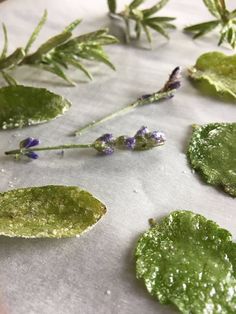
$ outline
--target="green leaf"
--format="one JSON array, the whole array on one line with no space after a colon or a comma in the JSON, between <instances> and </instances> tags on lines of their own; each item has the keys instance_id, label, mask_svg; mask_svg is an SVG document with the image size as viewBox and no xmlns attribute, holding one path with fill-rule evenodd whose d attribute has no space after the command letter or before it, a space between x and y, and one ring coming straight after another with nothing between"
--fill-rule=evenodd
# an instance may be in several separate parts
<instances>
[{"instance_id":1,"label":"green leaf","mask_svg":"<svg viewBox=\"0 0 236 314\"><path fill-rule=\"evenodd\" d=\"M187 27L184 28L184 31L189 32L195 33L194 37L193 38L195 39L203 35L204 35L209 32L216 28L220 23L219 21L208 21L210 22L206 22L198 24L197 24Z\"/></svg>"},{"instance_id":2,"label":"green leaf","mask_svg":"<svg viewBox=\"0 0 236 314\"><path fill-rule=\"evenodd\" d=\"M8 38L7 29L4 23L2 25L4 37L4 44L0 58L0 60L5 58L7 54L8 48Z\"/></svg>"},{"instance_id":3,"label":"green leaf","mask_svg":"<svg viewBox=\"0 0 236 314\"><path fill-rule=\"evenodd\" d=\"M115 70L115 66L111 63L108 57L105 53L105 52L100 49L96 49L94 48L90 50L87 53L88 56L93 58L94 59L103 63L110 67L111 69Z\"/></svg>"},{"instance_id":4,"label":"green leaf","mask_svg":"<svg viewBox=\"0 0 236 314\"><path fill-rule=\"evenodd\" d=\"M169 1L170 0L162 0L160 1L155 5L148 9L146 9L142 11L145 18L146 17L150 16L162 9Z\"/></svg>"},{"instance_id":5,"label":"green leaf","mask_svg":"<svg viewBox=\"0 0 236 314\"><path fill-rule=\"evenodd\" d=\"M173 304L178 308L181 313L194 313L198 314L209 313L216 313L227 314L236 312L236 244L232 242L232 235L226 230L221 228L214 222L200 215L187 211L174 211L151 228L140 237L136 249L136 277L143 280L149 293L156 298L163 304Z\"/></svg>"},{"instance_id":6,"label":"green leaf","mask_svg":"<svg viewBox=\"0 0 236 314\"><path fill-rule=\"evenodd\" d=\"M66 33L71 32L80 24L82 20L81 19L77 19L71 23L65 28L63 32Z\"/></svg>"},{"instance_id":7,"label":"green leaf","mask_svg":"<svg viewBox=\"0 0 236 314\"><path fill-rule=\"evenodd\" d=\"M20 128L26 126L33 125L46 122L51 120L61 115L68 110L71 105L69 101L60 96L42 88L29 87L17 85L18 86L10 86L4 87L0 89L0 128L4 129Z\"/></svg>"},{"instance_id":8,"label":"green leaf","mask_svg":"<svg viewBox=\"0 0 236 314\"><path fill-rule=\"evenodd\" d=\"M193 134L188 149L188 157L192 168L199 172L205 181L210 184L223 188L226 192L236 198L236 123L212 123L206 125L194 127Z\"/></svg>"},{"instance_id":9,"label":"green leaf","mask_svg":"<svg viewBox=\"0 0 236 314\"><path fill-rule=\"evenodd\" d=\"M8 68L12 68L18 64L24 59L25 53L23 49L21 48L17 48L12 54L7 57L3 59L0 59L0 70L6 69Z\"/></svg>"},{"instance_id":10,"label":"green leaf","mask_svg":"<svg viewBox=\"0 0 236 314\"><path fill-rule=\"evenodd\" d=\"M70 186L53 186L48 186L36 187L13 190L0 194L0 234L5 236L31 238L58 238L79 236L98 222L106 212L106 207L88 192L78 187Z\"/></svg>"},{"instance_id":11,"label":"green leaf","mask_svg":"<svg viewBox=\"0 0 236 314\"><path fill-rule=\"evenodd\" d=\"M148 41L151 45L152 39L152 37L150 32L147 26L145 26L147 25L143 23L141 24L144 31L146 35Z\"/></svg>"},{"instance_id":12,"label":"green leaf","mask_svg":"<svg viewBox=\"0 0 236 314\"><path fill-rule=\"evenodd\" d=\"M66 60L67 62L83 72L91 81L93 78L89 71L86 68L86 67L77 60L73 58L68 58L67 56Z\"/></svg>"},{"instance_id":13,"label":"green leaf","mask_svg":"<svg viewBox=\"0 0 236 314\"><path fill-rule=\"evenodd\" d=\"M147 20L150 22L155 23L159 23L171 21L175 20L177 18L171 17L155 17L149 18L150 17L144 19Z\"/></svg>"},{"instance_id":14,"label":"green leaf","mask_svg":"<svg viewBox=\"0 0 236 314\"><path fill-rule=\"evenodd\" d=\"M39 33L46 22L47 18L47 10L45 10L43 15L35 29L29 39L26 45L25 49L25 53L27 54L29 50L35 41L38 36Z\"/></svg>"},{"instance_id":15,"label":"green leaf","mask_svg":"<svg viewBox=\"0 0 236 314\"><path fill-rule=\"evenodd\" d=\"M131 10L136 8L140 5L146 1L147 0L133 0L129 5L129 7Z\"/></svg>"},{"instance_id":16,"label":"green leaf","mask_svg":"<svg viewBox=\"0 0 236 314\"><path fill-rule=\"evenodd\" d=\"M114 14L116 11L116 0L107 0L108 5L109 9L110 12Z\"/></svg>"},{"instance_id":17,"label":"green leaf","mask_svg":"<svg viewBox=\"0 0 236 314\"><path fill-rule=\"evenodd\" d=\"M159 25L161 24L157 24L147 21L149 20L144 21L146 22L146 26L147 24L148 26L156 31L166 38L169 39L169 37L167 33L164 29L164 28Z\"/></svg>"},{"instance_id":18,"label":"green leaf","mask_svg":"<svg viewBox=\"0 0 236 314\"><path fill-rule=\"evenodd\" d=\"M212 86L214 89L216 94L220 95L224 94L229 95L235 99L236 99L236 55L228 56L220 52L210 52L202 55L198 58L196 63L194 67L190 71L190 77L194 80L204 83L205 87L209 89L209 91Z\"/></svg>"},{"instance_id":19,"label":"green leaf","mask_svg":"<svg viewBox=\"0 0 236 314\"><path fill-rule=\"evenodd\" d=\"M221 16L218 11L218 7L217 4L218 0L203 0L204 3L208 9L210 13L214 16L218 18L222 17Z\"/></svg>"}]
</instances>

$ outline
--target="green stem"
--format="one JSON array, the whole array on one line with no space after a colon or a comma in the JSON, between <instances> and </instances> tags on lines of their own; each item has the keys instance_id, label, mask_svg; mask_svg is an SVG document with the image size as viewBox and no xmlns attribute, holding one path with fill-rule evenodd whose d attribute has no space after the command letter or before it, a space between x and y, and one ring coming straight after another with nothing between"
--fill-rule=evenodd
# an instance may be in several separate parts
<instances>
[{"instance_id":1,"label":"green stem","mask_svg":"<svg viewBox=\"0 0 236 314\"><path fill-rule=\"evenodd\" d=\"M168 98L172 96L173 94L173 90L165 92L160 91L152 94L148 97L146 98L142 98L142 97L138 99L134 102L125 107L122 108L118 110L113 113L106 116L100 119L93 121L89 123L83 127L75 131L75 136L82 135L80 134L84 133L93 127L94 127L114 118L122 114L124 114L138 107L152 103L159 101L162 99Z\"/></svg>"},{"instance_id":2,"label":"green stem","mask_svg":"<svg viewBox=\"0 0 236 314\"><path fill-rule=\"evenodd\" d=\"M22 153L23 152L25 153L33 151L43 151L56 150L60 150L80 148L92 148L93 146L93 144L64 144L66 145L51 146L45 147L41 147L33 148L33 147L29 149L18 149L5 152L6 155L17 155Z\"/></svg>"}]
</instances>

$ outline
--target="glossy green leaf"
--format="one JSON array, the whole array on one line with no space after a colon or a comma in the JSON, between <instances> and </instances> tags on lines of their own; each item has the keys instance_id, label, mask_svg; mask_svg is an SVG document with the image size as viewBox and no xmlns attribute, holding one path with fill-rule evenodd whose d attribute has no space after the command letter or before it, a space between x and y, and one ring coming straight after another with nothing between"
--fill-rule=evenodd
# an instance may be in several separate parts
<instances>
[{"instance_id":1,"label":"glossy green leaf","mask_svg":"<svg viewBox=\"0 0 236 314\"><path fill-rule=\"evenodd\" d=\"M61 96L53 93L45 89L41 88L30 87L17 85L18 86L10 86L4 87L0 89L0 128L5 129L20 128L26 126L33 125L46 122L55 118L61 115L68 110L71 105L70 102Z\"/></svg>"},{"instance_id":2,"label":"glossy green leaf","mask_svg":"<svg viewBox=\"0 0 236 314\"><path fill-rule=\"evenodd\" d=\"M213 123L194 127L193 134L188 149L188 157L192 168L199 172L207 183L221 187L229 194L236 197L236 123Z\"/></svg>"},{"instance_id":3,"label":"glossy green leaf","mask_svg":"<svg viewBox=\"0 0 236 314\"><path fill-rule=\"evenodd\" d=\"M71 186L55 186L50 186L36 187L13 190L0 194L0 235L10 236L11 237L40 238L48 237L53 238L72 237L77 236L89 229L106 213L106 209L105 205L95 198L88 192L77 187Z\"/></svg>"},{"instance_id":4,"label":"glossy green leaf","mask_svg":"<svg viewBox=\"0 0 236 314\"><path fill-rule=\"evenodd\" d=\"M223 314L236 313L236 244L232 242L230 233L226 230L221 228L215 223L200 215L187 211L175 211L155 225L142 235L138 242L136 250L136 274L138 279L142 279L151 295L155 296L162 304L174 304L182 313L209 314L218 313Z\"/></svg>"},{"instance_id":5,"label":"glossy green leaf","mask_svg":"<svg viewBox=\"0 0 236 314\"><path fill-rule=\"evenodd\" d=\"M202 55L198 58L196 63L194 67L190 71L190 77L194 80L204 83L206 89L212 90L212 86L216 93L220 95L224 94L232 97L236 99L236 55L228 56L220 52L210 52Z\"/></svg>"}]
</instances>

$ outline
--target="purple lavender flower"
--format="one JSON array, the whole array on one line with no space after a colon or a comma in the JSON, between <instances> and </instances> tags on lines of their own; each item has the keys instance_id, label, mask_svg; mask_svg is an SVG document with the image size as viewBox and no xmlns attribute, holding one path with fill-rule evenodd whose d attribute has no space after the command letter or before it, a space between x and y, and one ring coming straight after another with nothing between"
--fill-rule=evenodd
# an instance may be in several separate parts
<instances>
[{"instance_id":1,"label":"purple lavender flower","mask_svg":"<svg viewBox=\"0 0 236 314\"><path fill-rule=\"evenodd\" d=\"M25 149L36 146L39 144L39 140L31 137L29 137L25 139L20 142L20 148L25 148Z\"/></svg>"},{"instance_id":2,"label":"purple lavender flower","mask_svg":"<svg viewBox=\"0 0 236 314\"><path fill-rule=\"evenodd\" d=\"M172 72L169 77L168 81L165 84L161 92L165 92L178 89L181 85L180 67L176 67Z\"/></svg>"},{"instance_id":3,"label":"purple lavender flower","mask_svg":"<svg viewBox=\"0 0 236 314\"><path fill-rule=\"evenodd\" d=\"M163 132L159 131L154 131L150 134L150 138L156 140L154 141L158 144L161 144L165 142L166 140L165 134Z\"/></svg>"},{"instance_id":4,"label":"purple lavender flower","mask_svg":"<svg viewBox=\"0 0 236 314\"><path fill-rule=\"evenodd\" d=\"M107 147L104 147L103 151L100 151L105 155L110 155L114 153L114 148L109 146L105 146Z\"/></svg>"},{"instance_id":5,"label":"purple lavender flower","mask_svg":"<svg viewBox=\"0 0 236 314\"><path fill-rule=\"evenodd\" d=\"M148 133L149 133L149 131L147 127L145 126L143 126L136 132L135 137L138 136L143 136Z\"/></svg>"},{"instance_id":6,"label":"purple lavender flower","mask_svg":"<svg viewBox=\"0 0 236 314\"><path fill-rule=\"evenodd\" d=\"M133 148L134 150L136 141L135 137L129 137L125 139L125 143L124 143L127 148L132 150Z\"/></svg>"},{"instance_id":7,"label":"purple lavender flower","mask_svg":"<svg viewBox=\"0 0 236 314\"><path fill-rule=\"evenodd\" d=\"M107 143L105 144L112 142L113 140L113 135L109 133L105 133L107 134L104 134L95 140L97 141L101 141Z\"/></svg>"},{"instance_id":8,"label":"purple lavender flower","mask_svg":"<svg viewBox=\"0 0 236 314\"><path fill-rule=\"evenodd\" d=\"M24 155L32 159L38 159L39 155L38 157L38 154L34 153L36 152L30 151L25 153L24 154Z\"/></svg>"}]
</instances>

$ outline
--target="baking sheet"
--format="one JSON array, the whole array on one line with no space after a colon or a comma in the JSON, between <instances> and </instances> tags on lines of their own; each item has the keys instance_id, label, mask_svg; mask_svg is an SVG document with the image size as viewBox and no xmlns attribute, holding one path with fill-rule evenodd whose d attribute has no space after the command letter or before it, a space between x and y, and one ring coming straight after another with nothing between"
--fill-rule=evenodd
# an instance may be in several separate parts
<instances>
[{"instance_id":1,"label":"baking sheet","mask_svg":"<svg viewBox=\"0 0 236 314\"><path fill-rule=\"evenodd\" d=\"M111 313L124 314L175 313L171 307L161 305L147 293L143 284L136 280L133 250L139 235L147 229L149 217L159 218L176 209L186 209L202 214L230 230L236 237L235 200L224 193L202 182L198 175L191 172L185 157L186 145L189 140L193 123L232 122L236 120L236 105L205 97L189 83L185 76L186 68L194 64L197 57L204 52L216 50L232 53L228 48L216 48L217 32L196 41L181 32L184 25L208 20L210 16L201 1L173 0L162 10L161 15L176 16L178 29L171 34L171 39L168 43L157 35L154 40L153 49L149 50L144 38L140 48L122 45L111 46L106 49L117 68L115 73L103 65L91 64L90 68L95 81L88 83L82 74L71 70L70 74L79 84L72 89L50 74L27 68L15 71L15 77L25 85L43 86L72 100L73 106L64 116L46 124L18 130L0 132L0 190L5 191L13 188L54 184L78 185L87 189L107 205L108 212L104 219L92 230L80 238L59 240L39 239L29 240L0 237L0 281L1 299L7 313L18 314L32 313L69 314L107 314ZM83 17L83 22L75 33L83 33L109 25L105 0L70 0L65 1L51 0L9 0L0 4L0 21L5 22L9 30L10 50L25 43L46 7L49 14L48 21L34 47L62 29L74 19ZM118 152L108 157L99 157L92 151L66 151L64 158L54 152L41 153L39 160L31 162L17 162L2 153L7 150L15 148L19 141L29 136L40 138L43 145L49 145L76 142L86 143L108 131L115 135L132 134L142 125L147 125L151 130L160 129L166 133L168 143L163 147L144 152ZM78 138L70 137L71 132L77 128L133 101L136 97L159 89L173 68L178 65L183 68L183 86L174 99L141 108L96 128ZM119 7L123 7L125 1L119 0ZM228 5L233 7L233 0Z\"/></svg>"}]
</instances>

